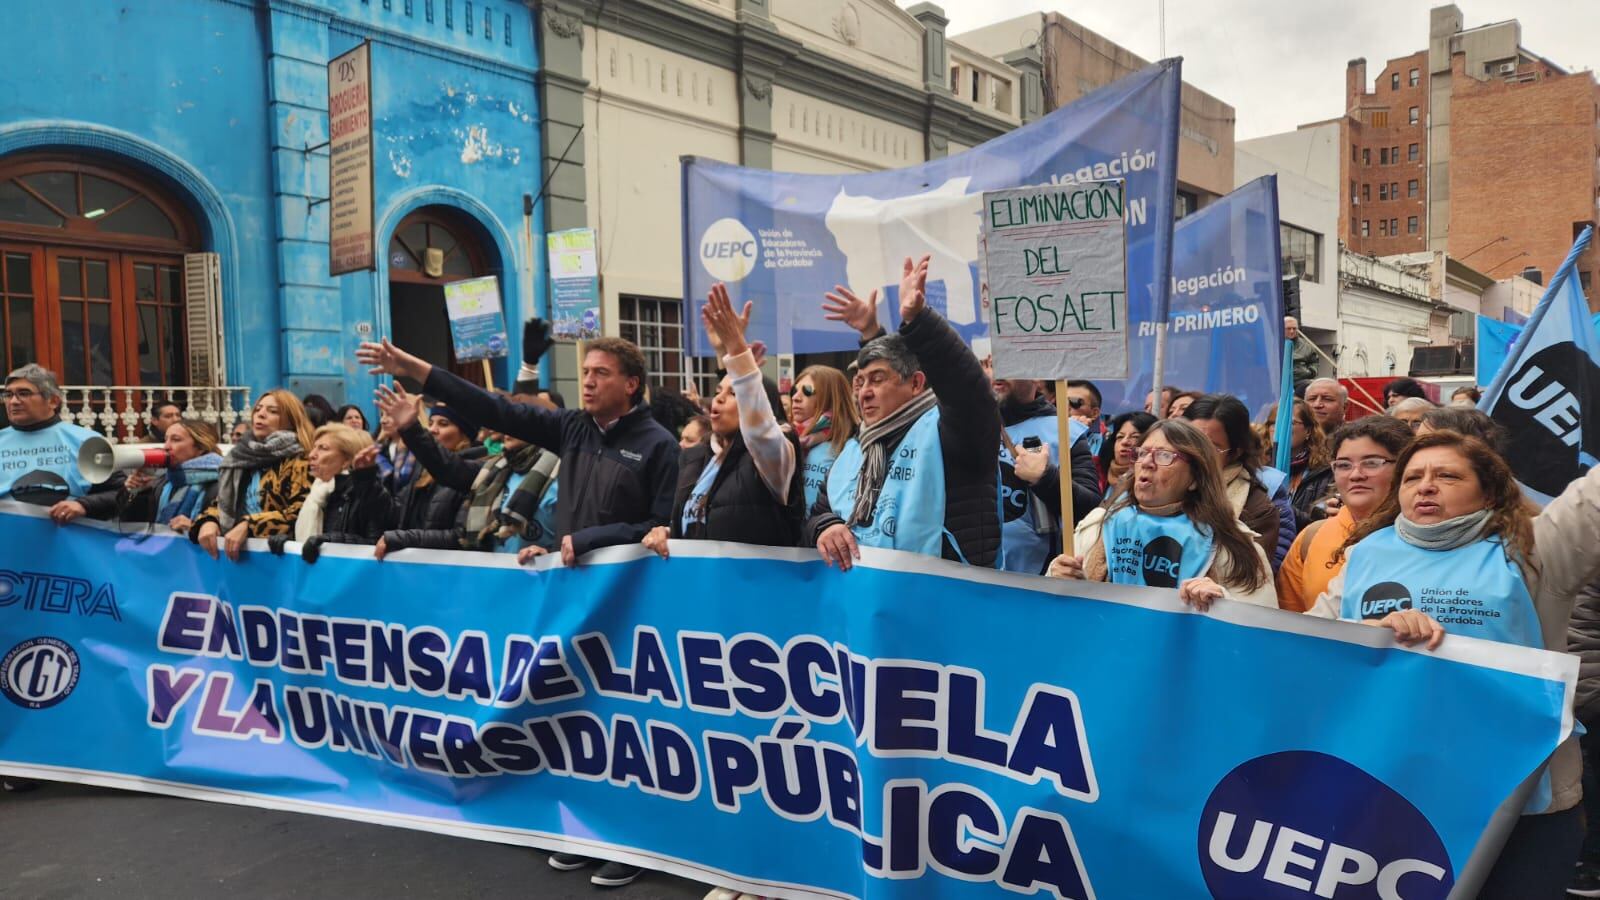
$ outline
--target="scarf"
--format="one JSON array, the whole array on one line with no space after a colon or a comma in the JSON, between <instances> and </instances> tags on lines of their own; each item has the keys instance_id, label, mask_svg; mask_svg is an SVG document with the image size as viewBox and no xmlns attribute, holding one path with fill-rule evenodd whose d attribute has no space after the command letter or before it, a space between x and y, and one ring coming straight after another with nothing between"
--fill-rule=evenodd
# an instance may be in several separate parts
<instances>
[{"instance_id":1,"label":"scarf","mask_svg":"<svg viewBox=\"0 0 1600 900\"><path fill-rule=\"evenodd\" d=\"M183 463L177 469L169 469L161 503L154 521L164 524L181 515L193 520L200 514L205 494L204 486L218 481L218 471L223 458L215 453L208 453Z\"/></svg>"},{"instance_id":2,"label":"scarf","mask_svg":"<svg viewBox=\"0 0 1600 900\"><path fill-rule=\"evenodd\" d=\"M526 476L512 501L514 515L527 513L524 522L531 518L550 480L529 475L543 456L549 456L548 467L552 471L559 458L530 444L486 460L475 478L470 491L463 541L467 549L479 549L501 529L500 510L503 505L500 500L513 473ZM528 493L536 488L529 505Z\"/></svg>"},{"instance_id":3,"label":"scarf","mask_svg":"<svg viewBox=\"0 0 1600 900\"><path fill-rule=\"evenodd\" d=\"M327 503L336 486L336 481L318 479L314 481L295 521L294 537L297 542L303 543L322 533Z\"/></svg>"},{"instance_id":4,"label":"scarf","mask_svg":"<svg viewBox=\"0 0 1600 900\"><path fill-rule=\"evenodd\" d=\"M286 460L302 456L305 452L294 432L281 431L271 434L265 441L258 441L248 434L242 441L235 443L219 469L217 502L219 527L225 532L231 529L245 514L247 503L247 487L255 473L274 466Z\"/></svg>"},{"instance_id":5,"label":"scarf","mask_svg":"<svg viewBox=\"0 0 1600 900\"><path fill-rule=\"evenodd\" d=\"M832 441L832 419L827 413L823 413L814 420L796 423L796 430L802 450L808 450L815 446Z\"/></svg>"},{"instance_id":6,"label":"scarf","mask_svg":"<svg viewBox=\"0 0 1600 900\"><path fill-rule=\"evenodd\" d=\"M1411 521L1403 513L1397 517L1394 524L1398 536L1408 544L1422 549L1438 551L1451 550L1478 540L1490 517L1492 510L1484 509L1477 512L1456 517L1432 524L1419 524Z\"/></svg>"},{"instance_id":7,"label":"scarf","mask_svg":"<svg viewBox=\"0 0 1600 900\"><path fill-rule=\"evenodd\" d=\"M932 390L924 390L893 413L873 424L863 426L857 440L863 452L863 464L858 477L855 504L847 522L850 526L871 525L879 496L888 471L889 448L899 442L917 420L936 406L938 401Z\"/></svg>"},{"instance_id":8,"label":"scarf","mask_svg":"<svg viewBox=\"0 0 1600 900\"><path fill-rule=\"evenodd\" d=\"M1307 469L1309 461L1309 447L1304 447L1297 451L1291 449L1290 466L1291 473L1302 473Z\"/></svg>"}]
</instances>

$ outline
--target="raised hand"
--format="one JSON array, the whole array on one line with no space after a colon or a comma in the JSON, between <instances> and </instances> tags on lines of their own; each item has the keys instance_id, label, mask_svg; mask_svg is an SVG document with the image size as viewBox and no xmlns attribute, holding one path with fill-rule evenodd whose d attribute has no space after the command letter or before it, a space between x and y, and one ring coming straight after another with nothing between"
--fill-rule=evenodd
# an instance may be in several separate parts
<instances>
[{"instance_id":1,"label":"raised hand","mask_svg":"<svg viewBox=\"0 0 1600 900\"><path fill-rule=\"evenodd\" d=\"M882 329L877 316L879 292L874 288L865 302L847 287L836 284L834 291L825 294L825 301L822 305L827 320L843 322L853 328L865 338L876 336Z\"/></svg>"},{"instance_id":2,"label":"raised hand","mask_svg":"<svg viewBox=\"0 0 1600 900\"><path fill-rule=\"evenodd\" d=\"M350 467L353 470L358 470L376 467L380 448L375 443L358 452L352 460Z\"/></svg>"},{"instance_id":3,"label":"raised hand","mask_svg":"<svg viewBox=\"0 0 1600 900\"><path fill-rule=\"evenodd\" d=\"M931 255L925 255L915 262L909 256L904 260L899 295L901 322L908 322L915 318L926 306L926 297L925 288Z\"/></svg>"},{"instance_id":4,"label":"raised hand","mask_svg":"<svg viewBox=\"0 0 1600 900\"><path fill-rule=\"evenodd\" d=\"M393 432L397 434L417 421L419 416L415 397L407 392L402 384L381 384L374 390L374 399L381 413L389 418Z\"/></svg>"},{"instance_id":5,"label":"raised hand","mask_svg":"<svg viewBox=\"0 0 1600 900\"><path fill-rule=\"evenodd\" d=\"M729 294L724 284L718 283L713 285L708 295L707 303L702 307L702 318L709 341L720 356L736 356L742 354L747 348L745 337L753 306L752 301L746 301L741 314L735 315Z\"/></svg>"},{"instance_id":6,"label":"raised hand","mask_svg":"<svg viewBox=\"0 0 1600 900\"><path fill-rule=\"evenodd\" d=\"M419 358L395 346L387 337L380 342L362 342L355 353L359 363L369 366L368 374L387 374L414 378L419 381L424 381L431 369L431 365Z\"/></svg>"}]
</instances>

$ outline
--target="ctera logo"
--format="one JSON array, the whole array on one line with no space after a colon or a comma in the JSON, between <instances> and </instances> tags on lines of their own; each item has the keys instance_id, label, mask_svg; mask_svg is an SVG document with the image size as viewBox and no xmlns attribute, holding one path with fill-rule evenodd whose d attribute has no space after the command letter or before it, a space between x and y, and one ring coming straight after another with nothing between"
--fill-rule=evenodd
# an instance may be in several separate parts
<instances>
[{"instance_id":1,"label":"ctera logo","mask_svg":"<svg viewBox=\"0 0 1600 900\"><path fill-rule=\"evenodd\" d=\"M1402 584L1395 582L1380 582L1369 588L1362 597L1360 603L1360 612L1362 620L1372 620L1381 619L1391 613L1413 608L1413 601L1408 589Z\"/></svg>"},{"instance_id":2,"label":"ctera logo","mask_svg":"<svg viewBox=\"0 0 1600 900\"><path fill-rule=\"evenodd\" d=\"M72 692L78 681L80 670L78 655L69 644L52 637L36 637L17 644L0 660L0 693L17 705L27 709L43 709L61 702Z\"/></svg>"},{"instance_id":3,"label":"ctera logo","mask_svg":"<svg viewBox=\"0 0 1600 900\"><path fill-rule=\"evenodd\" d=\"M1309 896L1339 900L1445 900L1454 884L1447 851L1428 820L1406 798L1362 770L1336 757L1312 751L1287 751L1254 758L1231 771L1211 793L1199 823L1198 852L1203 876L1212 896L1221 900L1301 900Z\"/></svg>"},{"instance_id":4,"label":"ctera logo","mask_svg":"<svg viewBox=\"0 0 1600 900\"><path fill-rule=\"evenodd\" d=\"M741 222L733 218L722 218L711 224L703 234L700 244L700 259L703 266L712 276L724 282L737 282L748 276L755 268L759 249L757 240Z\"/></svg>"},{"instance_id":5,"label":"ctera logo","mask_svg":"<svg viewBox=\"0 0 1600 900\"><path fill-rule=\"evenodd\" d=\"M104 616L121 622L119 607L111 583L94 584L84 579L41 572L20 572L0 568L0 608L15 606L32 611L89 617Z\"/></svg>"}]
</instances>

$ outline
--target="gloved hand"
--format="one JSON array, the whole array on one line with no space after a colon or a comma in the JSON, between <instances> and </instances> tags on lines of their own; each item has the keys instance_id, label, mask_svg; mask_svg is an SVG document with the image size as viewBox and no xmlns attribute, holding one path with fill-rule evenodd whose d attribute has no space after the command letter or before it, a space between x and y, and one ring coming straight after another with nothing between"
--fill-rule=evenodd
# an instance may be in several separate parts
<instances>
[{"instance_id":1,"label":"gloved hand","mask_svg":"<svg viewBox=\"0 0 1600 900\"><path fill-rule=\"evenodd\" d=\"M309 564L314 564L320 556L321 547L325 542L324 536L318 535L310 538L303 543L302 548L302 559Z\"/></svg>"},{"instance_id":2,"label":"gloved hand","mask_svg":"<svg viewBox=\"0 0 1600 900\"><path fill-rule=\"evenodd\" d=\"M552 344L550 323L538 318L531 318L524 323L522 350L523 362L530 366L537 366L541 358Z\"/></svg>"},{"instance_id":3,"label":"gloved hand","mask_svg":"<svg viewBox=\"0 0 1600 900\"><path fill-rule=\"evenodd\" d=\"M281 556L285 554L285 546L293 537L287 534L278 534L267 537L268 550L274 555Z\"/></svg>"}]
</instances>

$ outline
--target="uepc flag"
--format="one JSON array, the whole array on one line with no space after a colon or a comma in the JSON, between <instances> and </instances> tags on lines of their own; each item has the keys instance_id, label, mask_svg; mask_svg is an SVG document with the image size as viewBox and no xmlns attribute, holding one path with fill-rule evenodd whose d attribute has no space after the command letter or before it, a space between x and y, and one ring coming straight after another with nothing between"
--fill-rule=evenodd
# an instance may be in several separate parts
<instances>
[{"instance_id":1,"label":"uepc flag","mask_svg":"<svg viewBox=\"0 0 1600 900\"><path fill-rule=\"evenodd\" d=\"M849 573L825 566L813 550L675 541L666 561L637 546L605 549L568 568L552 557L525 568L505 554L406 550L375 562L368 547L328 544L315 565L252 542L242 561L213 560L181 535L120 533L110 524L55 526L41 509L0 504L0 773L322 814L631 862L772 898L975 899L1017 894L1059 898L1354 898L1475 896L1474 872L1500 845L1484 833L1517 818L1515 790L1571 732L1576 658L1451 635L1436 653L1395 647L1388 631L1223 601L1203 616L1179 604L1174 590L1022 576L870 547Z\"/></svg>"},{"instance_id":2,"label":"uepc flag","mask_svg":"<svg viewBox=\"0 0 1600 900\"><path fill-rule=\"evenodd\" d=\"M1506 457L1524 488L1538 501L1547 502L1595 464L1600 448L1600 345L1574 266L1593 236L1591 226L1581 233L1478 406L1506 428L1510 436Z\"/></svg>"},{"instance_id":3,"label":"uepc flag","mask_svg":"<svg viewBox=\"0 0 1600 900\"><path fill-rule=\"evenodd\" d=\"M699 307L713 282L726 282L735 302L756 301L749 337L765 341L771 353L806 353L856 349L858 336L844 325L825 321L819 307L824 293L845 284L865 298L873 289L888 290L883 307L894 311L903 258L931 254L928 299L969 339L985 334L977 273L980 194L984 191L1051 183L1065 185L1125 178L1130 321L1147 319L1164 306L1170 283L1169 254L1174 201L1181 75L1175 58L1127 75L1040 119L965 152L902 169L850 175L816 175L773 172L690 157L682 161L684 294ZM697 355L710 353L694 313L689 315Z\"/></svg>"},{"instance_id":4,"label":"uepc flag","mask_svg":"<svg viewBox=\"0 0 1600 900\"><path fill-rule=\"evenodd\" d=\"M1255 417L1278 399L1283 341L1282 285L1276 176L1270 175L1254 180L1179 221L1174 229L1171 298L1164 381L1185 389L1238 396ZM1156 341L1153 320L1140 321L1130 342L1130 359L1144 368L1119 389L1103 390L1107 413L1142 408L1152 375ZM1110 397L1119 393L1127 399L1121 406L1112 403Z\"/></svg>"}]
</instances>

